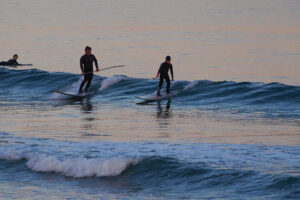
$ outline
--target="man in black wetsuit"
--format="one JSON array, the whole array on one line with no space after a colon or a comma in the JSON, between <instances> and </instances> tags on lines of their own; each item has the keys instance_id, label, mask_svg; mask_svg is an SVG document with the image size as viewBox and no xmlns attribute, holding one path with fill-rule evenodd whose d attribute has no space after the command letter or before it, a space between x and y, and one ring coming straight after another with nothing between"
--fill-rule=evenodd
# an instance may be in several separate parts
<instances>
[{"instance_id":1,"label":"man in black wetsuit","mask_svg":"<svg viewBox=\"0 0 300 200\"><path fill-rule=\"evenodd\" d=\"M91 47L87 46L85 49L85 54L81 57L80 62L80 66L82 73L82 74L84 77L84 79L81 84L79 89L78 93L82 93L82 90L85 84L86 84L85 91L86 92L88 92L88 89L91 83L93 76L93 62L95 62L97 72L99 71L98 64L96 57L92 54L91 53ZM85 83L87 82L87 84Z\"/></svg>"},{"instance_id":2,"label":"man in black wetsuit","mask_svg":"<svg viewBox=\"0 0 300 200\"><path fill-rule=\"evenodd\" d=\"M166 60L164 63L162 63L158 71L156 78L160 77L159 85L158 87L157 96L160 96L160 92L164 79L167 83L167 89L166 91L169 95L170 91L170 79L168 74L169 70L171 71L172 81L174 80L173 71L173 67L171 63L171 57L167 55ZM155 79L154 77L153 79Z\"/></svg>"},{"instance_id":3,"label":"man in black wetsuit","mask_svg":"<svg viewBox=\"0 0 300 200\"><path fill-rule=\"evenodd\" d=\"M4 61L0 62L0 66L22 66L22 64L20 64L17 62L18 56L19 55L15 54L12 59L8 60L9 61Z\"/></svg>"}]
</instances>

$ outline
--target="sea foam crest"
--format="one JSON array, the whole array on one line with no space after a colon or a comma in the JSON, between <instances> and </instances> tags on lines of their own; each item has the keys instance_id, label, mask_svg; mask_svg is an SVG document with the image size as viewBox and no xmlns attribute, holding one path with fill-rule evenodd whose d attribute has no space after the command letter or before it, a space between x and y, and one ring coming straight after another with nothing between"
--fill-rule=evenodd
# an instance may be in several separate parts
<instances>
[{"instance_id":1,"label":"sea foam crest","mask_svg":"<svg viewBox=\"0 0 300 200\"><path fill-rule=\"evenodd\" d=\"M188 84L184 86L183 91L185 91L197 85L200 81L198 80L194 80L196 81L193 81Z\"/></svg>"},{"instance_id":2,"label":"sea foam crest","mask_svg":"<svg viewBox=\"0 0 300 200\"><path fill-rule=\"evenodd\" d=\"M116 158L104 160L103 159L95 158L88 159L83 157L75 158L68 158L60 159L54 156L50 156L42 154L34 153L30 153L24 154L11 149L0 153L0 159L11 160L27 159L26 166L34 171L41 172L51 172L60 173L66 176L70 176L76 178L98 176L96 177L111 176L116 176L120 174L129 167L138 163L141 159L125 158Z\"/></svg>"},{"instance_id":3,"label":"sea foam crest","mask_svg":"<svg viewBox=\"0 0 300 200\"><path fill-rule=\"evenodd\" d=\"M69 92L72 93L77 93L82 81L83 81L84 77L82 76L79 77L81 78L77 79L79 80L75 82L68 86L63 89L63 91Z\"/></svg>"},{"instance_id":4,"label":"sea foam crest","mask_svg":"<svg viewBox=\"0 0 300 200\"><path fill-rule=\"evenodd\" d=\"M73 94L77 94L79 88L81 83L83 80L84 79L83 76L79 76L81 77L75 82L70 85L67 86L61 90L61 91ZM55 99L60 100L68 99L68 96L62 94L56 93L54 91L54 94L53 92L49 98L51 99Z\"/></svg>"},{"instance_id":5,"label":"sea foam crest","mask_svg":"<svg viewBox=\"0 0 300 200\"><path fill-rule=\"evenodd\" d=\"M113 77L109 77L103 80L101 84L101 88L100 86L99 91L100 91L104 90L117 83L123 80L127 80L128 78L129 77L121 76L111 76Z\"/></svg>"},{"instance_id":6,"label":"sea foam crest","mask_svg":"<svg viewBox=\"0 0 300 200\"><path fill-rule=\"evenodd\" d=\"M23 153L13 149L6 149L8 150L0 151L0 159L11 160L17 160L24 159L24 155Z\"/></svg>"}]
</instances>

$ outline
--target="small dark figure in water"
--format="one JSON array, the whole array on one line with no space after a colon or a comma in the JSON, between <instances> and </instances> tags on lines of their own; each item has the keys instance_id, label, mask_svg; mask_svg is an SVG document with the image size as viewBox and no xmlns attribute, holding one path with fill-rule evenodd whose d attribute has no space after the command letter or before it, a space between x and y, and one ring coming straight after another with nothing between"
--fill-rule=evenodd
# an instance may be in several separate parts
<instances>
[{"instance_id":1,"label":"small dark figure in water","mask_svg":"<svg viewBox=\"0 0 300 200\"><path fill-rule=\"evenodd\" d=\"M86 92L88 92L88 89L91 83L93 76L93 62L95 62L96 68L96 72L98 72L99 71L98 64L96 57L92 54L91 53L92 49L88 45L85 49L85 54L81 57L80 62L80 66L82 73L82 74L84 77L84 79L81 84L79 89L78 93L82 93L82 90L85 84L86 84L85 91ZM87 84L85 83L87 82Z\"/></svg>"},{"instance_id":2,"label":"small dark figure in water","mask_svg":"<svg viewBox=\"0 0 300 200\"><path fill-rule=\"evenodd\" d=\"M160 77L159 85L158 88L157 92L157 96L160 96L160 92L164 79L167 83L167 88L166 93L169 94L170 92L170 79L168 74L169 70L171 71L172 81L174 80L173 71L173 67L171 63L171 57L167 55L166 60L164 63L162 63L158 71L157 75L153 80L156 78Z\"/></svg>"},{"instance_id":3,"label":"small dark figure in water","mask_svg":"<svg viewBox=\"0 0 300 200\"><path fill-rule=\"evenodd\" d=\"M17 62L18 56L19 55L15 54L12 59L8 60L9 61L4 61L0 62L0 66L22 66L22 64L20 64Z\"/></svg>"}]
</instances>

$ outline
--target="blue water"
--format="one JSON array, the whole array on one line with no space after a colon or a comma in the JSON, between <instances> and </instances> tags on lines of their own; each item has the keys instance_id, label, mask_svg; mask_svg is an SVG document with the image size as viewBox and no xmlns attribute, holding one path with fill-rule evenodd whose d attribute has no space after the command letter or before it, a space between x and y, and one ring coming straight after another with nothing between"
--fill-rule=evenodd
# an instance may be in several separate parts
<instances>
[{"instance_id":1,"label":"blue water","mask_svg":"<svg viewBox=\"0 0 300 200\"><path fill-rule=\"evenodd\" d=\"M212 142L193 141L184 139L185 131L175 126L171 130L184 136L175 140L162 139L152 136L147 139L135 140L129 137L124 140L111 139L109 134L121 134L120 128L137 135L141 134L141 128L136 125L147 126L148 121L144 121L144 115L152 114L152 102L143 104L137 97L154 93L157 86L155 81L119 75L111 77L95 75L89 96L84 100L83 113L76 113L82 107L81 102L71 100L62 95L55 94L51 90L59 90L76 93L82 77L76 74L47 72L35 69L19 70L0 68L0 199L83 199L234 199L300 199L300 150L299 141L294 141L291 146L287 141L280 144L266 144L265 137L258 143L227 143L223 140ZM156 112L156 119L161 122L180 122L198 119L193 113L199 110L209 113L222 113L229 117L228 121L253 121L253 127L257 124L276 127L282 123L299 133L300 117L300 87L278 83L243 82L196 80L194 81L176 81L172 83L172 92L177 94L170 100L164 100L160 103L166 106L166 110ZM101 123L105 118L112 118L117 111L128 113L129 120L124 124L121 118L117 123L111 122L113 127L108 134L105 130L105 121L100 131L103 137L108 135L106 140L93 137L93 127L85 126L82 131L91 137L84 137L72 135L76 131L77 121L82 115L91 116L85 121ZM64 130L54 124L50 129L39 126L38 118L51 121L55 109L55 116L66 123ZM150 132L158 131L163 133L170 129L169 124L159 124L158 128L149 126ZM289 130L282 128L281 133L287 137L298 138ZM96 112L107 108L112 111L101 115L92 115ZM177 113L185 117L177 119ZM26 123L31 118L36 122ZM167 111L169 106L172 111ZM136 113L132 114L133 109Z\"/></svg>"},{"instance_id":2,"label":"blue water","mask_svg":"<svg viewBox=\"0 0 300 200\"><path fill-rule=\"evenodd\" d=\"M300 91L300 87L282 84L277 82L267 84L259 82L239 82L225 81L215 82L207 80L196 80L194 81L174 81L172 85L173 92L176 93L176 103L181 106L184 101L185 106L201 106L214 104L215 107L232 106L241 105L257 109L272 109L273 112L279 112L283 111L292 112L294 111L295 117L299 117ZM52 73L35 69L25 70L13 70L2 68L0 69L1 77L1 98L19 99L21 95L23 100L38 100L47 99L52 90L59 90L71 93L76 93L81 80L79 75L60 72ZM146 95L155 91L158 84L153 84L153 80L128 77L120 75L108 78L95 75L93 84L90 90L96 97L102 95L107 99L115 101L121 99L127 100L137 96Z\"/></svg>"}]
</instances>

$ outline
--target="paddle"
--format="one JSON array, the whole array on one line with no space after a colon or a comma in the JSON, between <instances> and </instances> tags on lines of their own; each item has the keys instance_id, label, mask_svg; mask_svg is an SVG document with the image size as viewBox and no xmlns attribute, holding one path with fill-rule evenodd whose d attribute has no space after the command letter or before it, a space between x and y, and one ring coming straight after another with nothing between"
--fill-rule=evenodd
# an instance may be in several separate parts
<instances>
[{"instance_id":1,"label":"paddle","mask_svg":"<svg viewBox=\"0 0 300 200\"><path fill-rule=\"evenodd\" d=\"M127 65L121 65L117 66L114 66L101 69L98 71L93 71L93 72L97 72L106 70L110 69L115 68L125 67ZM92 73L92 72L88 72L84 74L88 74Z\"/></svg>"}]
</instances>

